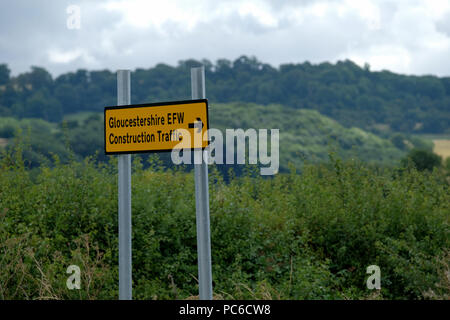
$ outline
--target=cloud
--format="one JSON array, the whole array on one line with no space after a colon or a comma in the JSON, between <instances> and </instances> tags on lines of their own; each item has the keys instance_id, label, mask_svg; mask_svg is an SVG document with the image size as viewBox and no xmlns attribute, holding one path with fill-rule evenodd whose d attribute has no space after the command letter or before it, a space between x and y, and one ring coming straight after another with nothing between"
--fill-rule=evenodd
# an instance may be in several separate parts
<instances>
[{"instance_id":1,"label":"cloud","mask_svg":"<svg viewBox=\"0 0 450 320\"><path fill-rule=\"evenodd\" d=\"M80 68L91 69L147 68L161 62L172 64L189 58L217 60L221 58L234 59L243 54L255 56L259 59L277 66L282 63L300 63L307 60L314 63L351 59L362 66L367 61L373 70L387 69L400 73L450 75L450 2L440 0L378 0L340 1L336 0L302 1L251 0L199 1L177 0L154 1L140 0L114 0L92 1L84 0L62 1L42 0L36 1L17 0L0 3L0 63L7 62L14 74L26 71L33 65L43 66L55 75ZM71 30L67 28L67 8L71 4L81 8L81 30Z\"/></svg>"}]
</instances>

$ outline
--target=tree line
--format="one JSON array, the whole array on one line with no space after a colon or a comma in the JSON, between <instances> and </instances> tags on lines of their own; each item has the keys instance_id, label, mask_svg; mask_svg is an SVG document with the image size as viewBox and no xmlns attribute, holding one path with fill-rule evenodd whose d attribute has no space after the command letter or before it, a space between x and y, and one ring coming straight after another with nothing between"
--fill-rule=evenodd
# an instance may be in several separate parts
<instances>
[{"instance_id":1,"label":"tree line","mask_svg":"<svg viewBox=\"0 0 450 320\"><path fill-rule=\"evenodd\" d=\"M173 100L190 99L190 68L201 64L205 65L207 96L211 102L250 102L266 105L275 103L296 109L314 109L348 127L353 126L374 132L391 131L410 133L448 133L450 129L450 77L422 76L411 76L396 74L388 71L372 72L369 65L361 67L348 60L331 63L312 64L308 62L297 64L282 64L277 68L259 61L254 57L243 56L233 61L221 59L213 63L207 60L184 60L173 66L162 63L148 69L138 68L132 74L132 103L141 103ZM48 121L59 122L64 115L84 111L102 111L105 106L116 104L116 74L108 70L90 71L82 69L54 77L42 67L32 67L30 71L12 77L7 64L0 64L0 117L12 116L20 118L42 118Z\"/></svg>"}]
</instances>

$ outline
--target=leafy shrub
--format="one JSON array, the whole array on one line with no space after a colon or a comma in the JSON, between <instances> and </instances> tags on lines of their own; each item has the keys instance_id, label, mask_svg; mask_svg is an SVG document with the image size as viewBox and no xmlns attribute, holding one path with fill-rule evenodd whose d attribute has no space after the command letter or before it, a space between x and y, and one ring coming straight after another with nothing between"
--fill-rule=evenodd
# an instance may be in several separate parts
<instances>
[{"instance_id":1,"label":"leafy shrub","mask_svg":"<svg viewBox=\"0 0 450 320\"><path fill-rule=\"evenodd\" d=\"M440 156L436 154L431 151L422 150L418 149L414 149L409 153L407 157L402 160L403 166L408 166L410 162L416 169L420 171L427 170L431 171L435 167L441 166L442 160Z\"/></svg>"},{"instance_id":2,"label":"leafy shrub","mask_svg":"<svg viewBox=\"0 0 450 320\"><path fill-rule=\"evenodd\" d=\"M448 261L450 197L449 187L436 170L432 172L411 169L400 174L394 170L365 165L357 161L342 161L331 155L330 162L323 164L305 165L299 174L291 167L291 173L263 179L248 168L244 177L234 177L230 174L227 184L215 166L210 168L210 197L213 285L216 296L226 299L370 299L375 298L404 299L441 298L449 295L442 269ZM0 299L117 299L118 285L117 188L117 165L115 156L108 163L98 164L90 161L62 163L57 161L55 166L28 170L24 164L19 144L14 151L2 154L0 165ZM193 175L178 168L163 170L153 157L146 170L138 157L134 157L132 201L133 229L133 296L138 299L181 299L195 297L198 292L196 242L194 181ZM382 290L376 296L365 287L366 267L373 264L380 266ZM82 274L81 290L69 290L65 287L67 267L72 264L80 265Z\"/></svg>"}]
</instances>

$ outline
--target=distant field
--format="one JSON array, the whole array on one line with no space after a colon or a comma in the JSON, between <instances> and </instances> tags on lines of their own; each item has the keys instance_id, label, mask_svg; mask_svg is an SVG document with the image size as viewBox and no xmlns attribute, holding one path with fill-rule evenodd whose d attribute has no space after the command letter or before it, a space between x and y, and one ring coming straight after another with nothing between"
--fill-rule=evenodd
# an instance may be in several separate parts
<instances>
[{"instance_id":1,"label":"distant field","mask_svg":"<svg viewBox=\"0 0 450 320\"><path fill-rule=\"evenodd\" d=\"M442 156L443 159L447 159L445 158L450 157L450 139L433 139L434 147L433 151L437 154L441 156Z\"/></svg>"},{"instance_id":2,"label":"distant field","mask_svg":"<svg viewBox=\"0 0 450 320\"><path fill-rule=\"evenodd\" d=\"M8 143L8 139L2 138L0 138L0 147L5 147Z\"/></svg>"}]
</instances>

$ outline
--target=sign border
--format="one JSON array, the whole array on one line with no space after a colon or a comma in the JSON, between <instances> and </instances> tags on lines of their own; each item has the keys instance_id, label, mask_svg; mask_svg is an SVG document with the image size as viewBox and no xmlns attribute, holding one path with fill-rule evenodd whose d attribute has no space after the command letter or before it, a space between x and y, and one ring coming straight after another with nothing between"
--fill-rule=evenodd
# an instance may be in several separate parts
<instances>
[{"instance_id":1,"label":"sign border","mask_svg":"<svg viewBox=\"0 0 450 320\"><path fill-rule=\"evenodd\" d=\"M193 100L189 100L169 101L152 103L136 104L116 106L108 106L104 107L104 151L106 155L128 154L149 153L171 152L173 149L156 150L124 151L106 152L106 110L117 109L137 108L150 107L159 107L173 105L188 104L192 104L202 102L206 103L206 114L207 118L206 120L207 124L207 128L210 129L209 122L209 108L208 99L197 99ZM188 150L192 151L199 150L203 150L208 147L211 141L210 141L209 136L207 141L208 145L206 147L198 148L192 148L180 149L183 150Z\"/></svg>"}]
</instances>

